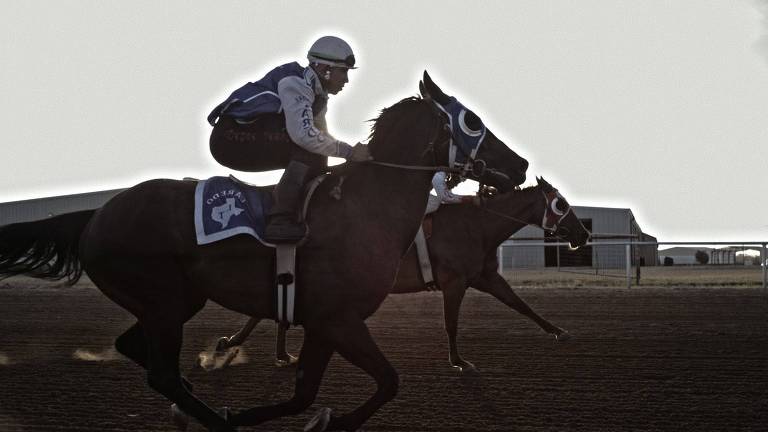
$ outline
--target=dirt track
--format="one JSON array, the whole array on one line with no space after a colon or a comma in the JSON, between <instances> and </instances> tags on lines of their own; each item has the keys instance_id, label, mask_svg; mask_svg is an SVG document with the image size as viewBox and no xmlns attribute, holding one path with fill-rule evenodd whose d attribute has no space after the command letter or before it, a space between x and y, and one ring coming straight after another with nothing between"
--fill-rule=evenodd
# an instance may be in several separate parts
<instances>
[{"instance_id":1,"label":"dirt track","mask_svg":"<svg viewBox=\"0 0 768 432\"><path fill-rule=\"evenodd\" d=\"M439 293L390 297L369 323L376 340L401 374L400 394L365 425L368 431L491 431L768 430L768 299L761 289L548 288L516 291L546 318L571 331L575 338L565 344L556 344L531 323L488 296L471 292L465 300L459 338L462 355L480 368L480 376L459 376L449 369ZM114 338L132 323L132 318L87 284L69 288L21 287L12 280L0 283L0 431L172 431L167 402L147 387L142 370L109 350ZM244 318L211 304L187 326L182 366L202 398L214 406L229 405L240 409L286 398L292 393L293 371L272 368L273 323L262 323L245 349L247 362L211 374L193 366L199 352L244 322ZM344 411L362 402L374 389L372 381L339 357L333 358L316 404ZM304 414L241 430L268 431L300 431L315 409ZM301 330L289 334L291 349L297 353ZM103 361L82 361L83 354L102 354Z\"/></svg>"}]
</instances>

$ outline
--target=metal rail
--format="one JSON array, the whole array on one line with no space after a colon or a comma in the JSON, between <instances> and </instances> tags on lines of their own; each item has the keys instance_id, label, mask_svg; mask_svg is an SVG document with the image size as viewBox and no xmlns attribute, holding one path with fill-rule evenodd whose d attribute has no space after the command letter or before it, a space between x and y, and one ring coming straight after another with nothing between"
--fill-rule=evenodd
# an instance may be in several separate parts
<instances>
[{"instance_id":1,"label":"metal rail","mask_svg":"<svg viewBox=\"0 0 768 432\"><path fill-rule=\"evenodd\" d=\"M745 246L759 246L760 254L760 261L762 272L762 287L768 296L768 264L766 261L768 258L768 241L741 241L725 242L721 241L711 242L696 241L690 242L683 242L679 241L669 242L660 242L625 240L625 241L589 241L584 246L625 246L625 250L626 262L625 261L626 272L627 288L631 287L631 246L658 245L712 245ZM502 246L509 246L524 247L535 246L543 246L552 247L571 246L566 242L546 242L544 238L510 238L502 243L498 249L499 270L503 270L503 253ZM594 234L593 236L598 240L602 237L606 239L611 238L621 237L621 235L606 234ZM625 238L636 238L636 236L625 236Z\"/></svg>"}]
</instances>

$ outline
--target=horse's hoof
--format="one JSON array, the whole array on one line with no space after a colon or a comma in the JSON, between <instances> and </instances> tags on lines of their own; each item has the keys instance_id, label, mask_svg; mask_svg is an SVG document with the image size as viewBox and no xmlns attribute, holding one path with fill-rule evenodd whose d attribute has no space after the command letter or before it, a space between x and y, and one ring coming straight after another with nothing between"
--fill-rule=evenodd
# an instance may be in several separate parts
<instances>
[{"instance_id":1,"label":"horse's hoof","mask_svg":"<svg viewBox=\"0 0 768 432\"><path fill-rule=\"evenodd\" d=\"M228 422L231 416L231 409L228 407L224 406L219 410L219 414L224 420Z\"/></svg>"},{"instance_id":2,"label":"horse's hoof","mask_svg":"<svg viewBox=\"0 0 768 432\"><path fill-rule=\"evenodd\" d=\"M328 408L320 408L314 417L306 424L304 428L304 432L321 432L325 431L330 421L332 409Z\"/></svg>"},{"instance_id":3,"label":"horse's hoof","mask_svg":"<svg viewBox=\"0 0 768 432\"><path fill-rule=\"evenodd\" d=\"M235 346L234 348L230 348L223 351L201 352L198 356L198 366L208 373L214 370L223 369L229 366L234 360L238 356L240 348Z\"/></svg>"},{"instance_id":4,"label":"horse's hoof","mask_svg":"<svg viewBox=\"0 0 768 432\"><path fill-rule=\"evenodd\" d=\"M230 338L228 337L222 337L220 338L219 338L216 344L215 349L216 352L222 352L230 348Z\"/></svg>"},{"instance_id":5,"label":"horse's hoof","mask_svg":"<svg viewBox=\"0 0 768 432\"><path fill-rule=\"evenodd\" d=\"M183 411L175 403L170 406L172 420L177 429L183 432L187 430L190 420L189 416Z\"/></svg>"},{"instance_id":6,"label":"horse's hoof","mask_svg":"<svg viewBox=\"0 0 768 432\"><path fill-rule=\"evenodd\" d=\"M461 361L460 363L452 364L452 369L460 374L474 374L479 373L478 369L471 363L466 361Z\"/></svg>"},{"instance_id":7,"label":"horse's hoof","mask_svg":"<svg viewBox=\"0 0 768 432\"><path fill-rule=\"evenodd\" d=\"M288 354L286 354L287 358L276 358L275 361L275 366L279 368L289 367L298 363L298 358L292 355Z\"/></svg>"},{"instance_id":8,"label":"horse's hoof","mask_svg":"<svg viewBox=\"0 0 768 432\"><path fill-rule=\"evenodd\" d=\"M566 331L564 331L559 334L554 334L555 341L560 342L564 342L568 341L573 337Z\"/></svg>"}]
</instances>

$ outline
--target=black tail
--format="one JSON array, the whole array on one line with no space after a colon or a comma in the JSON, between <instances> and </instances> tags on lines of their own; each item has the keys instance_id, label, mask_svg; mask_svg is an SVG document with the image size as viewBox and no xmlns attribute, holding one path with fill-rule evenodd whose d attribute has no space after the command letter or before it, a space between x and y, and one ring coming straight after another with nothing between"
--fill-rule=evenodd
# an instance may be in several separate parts
<instances>
[{"instance_id":1,"label":"black tail","mask_svg":"<svg viewBox=\"0 0 768 432\"><path fill-rule=\"evenodd\" d=\"M61 215L37 221L12 224L0 227L0 279L16 275L23 275L52 280L67 278L68 284L73 284L79 280L83 271L79 256L79 246L81 234L96 210L85 210Z\"/></svg>"}]
</instances>

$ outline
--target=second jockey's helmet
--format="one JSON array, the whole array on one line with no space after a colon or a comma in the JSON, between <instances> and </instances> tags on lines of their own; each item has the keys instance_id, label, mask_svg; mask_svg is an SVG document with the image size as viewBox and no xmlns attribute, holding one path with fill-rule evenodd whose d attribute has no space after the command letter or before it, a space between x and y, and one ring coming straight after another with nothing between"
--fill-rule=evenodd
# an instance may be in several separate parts
<instances>
[{"instance_id":1,"label":"second jockey's helmet","mask_svg":"<svg viewBox=\"0 0 768 432\"><path fill-rule=\"evenodd\" d=\"M333 66L354 69L355 61L355 57L349 44L340 38L333 36L323 36L313 43L308 52L307 58L310 62L315 63L325 64Z\"/></svg>"}]
</instances>

